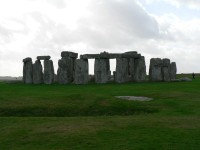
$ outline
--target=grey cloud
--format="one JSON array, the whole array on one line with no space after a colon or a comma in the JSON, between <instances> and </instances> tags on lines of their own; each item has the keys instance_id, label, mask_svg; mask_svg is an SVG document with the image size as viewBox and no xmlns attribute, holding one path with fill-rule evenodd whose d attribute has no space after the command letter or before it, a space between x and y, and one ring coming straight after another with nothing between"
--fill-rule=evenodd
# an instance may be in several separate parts
<instances>
[{"instance_id":1,"label":"grey cloud","mask_svg":"<svg viewBox=\"0 0 200 150\"><path fill-rule=\"evenodd\" d=\"M7 44L13 41L14 39L14 34L25 34L23 35L27 34L28 30L23 22L24 21L22 21L18 19L8 19L7 22L8 20L8 24L12 24L14 23L16 25L18 25L22 27L21 29L15 29L15 26L13 25L13 28L10 28L5 25L1 25L0 23L0 43L3 44Z\"/></svg>"},{"instance_id":2,"label":"grey cloud","mask_svg":"<svg viewBox=\"0 0 200 150\"><path fill-rule=\"evenodd\" d=\"M60 9L61 9L66 7L66 2L69 0L43 0L45 1L50 4L51 4L56 7ZM36 1L40 2L42 0L29 0L33 2Z\"/></svg>"},{"instance_id":3,"label":"grey cloud","mask_svg":"<svg viewBox=\"0 0 200 150\"><path fill-rule=\"evenodd\" d=\"M40 25L34 39L30 44L31 49L37 48L45 51L45 49L52 49L58 47L62 48L73 44L82 42L92 48L97 49L112 49L118 47L127 47L132 46L132 44L139 40L145 40L157 38L159 35L159 31L158 24L155 19L151 16L139 5L134 1L129 0L123 1L109 0L111 1L103 0L101 2L97 1L92 1L87 10L91 13L90 17L84 17L79 20L77 25L77 29L72 31L70 29L66 28L64 24L58 24L47 16L41 13L37 12L32 13L27 15L35 19Z\"/></svg>"},{"instance_id":4,"label":"grey cloud","mask_svg":"<svg viewBox=\"0 0 200 150\"><path fill-rule=\"evenodd\" d=\"M151 16L139 5L134 1L129 0L123 1L110 0L111 1L104 0L100 2L94 0L88 9L91 13L91 16L88 18L82 18L78 23L78 27L77 31L73 32L74 36L94 47L106 48L111 48L115 46L124 45L129 45L137 39L150 39L155 38L159 35L159 31L158 24L155 19Z\"/></svg>"},{"instance_id":5,"label":"grey cloud","mask_svg":"<svg viewBox=\"0 0 200 150\"><path fill-rule=\"evenodd\" d=\"M8 43L11 41L13 35L11 31L10 31L4 27L0 25L0 42L1 44Z\"/></svg>"},{"instance_id":6,"label":"grey cloud","mask_svg":"<svg viewBox=\"0 0 200 150\"><path fill-rule=\"evenodd\" d=\"M66 0L46 0L46 1L51 3L58 8L65 8L66 6L66 2L65 4Z\"/></svg>"},{"instance_id":7,"label":"grey cloud","mask_svg":"<svg viewBox=\"0 0 200 150\"><path fill-rule=\"evenodd\" d=\"M172 3L175 2L182 5L187 5L196 6L200 7L200 1L196 0L168 0L172 2Z\"/></svg>"}]
</instances>

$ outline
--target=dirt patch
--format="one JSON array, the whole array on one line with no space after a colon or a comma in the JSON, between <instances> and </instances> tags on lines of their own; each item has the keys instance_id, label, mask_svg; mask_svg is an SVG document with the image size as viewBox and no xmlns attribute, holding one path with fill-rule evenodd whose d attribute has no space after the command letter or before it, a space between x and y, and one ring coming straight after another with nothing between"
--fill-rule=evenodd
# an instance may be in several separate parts
<instances>
[{"instance_id":1,"label":"dirt patch","mask_svg":"<svg viewBox=\"0 0 200 150\"><path fill-rule=\"evenodd\" d=\"M141 97L135 96L115 96L115 97L120 99L127 100L140 101L149 101L153 100L153 98L143 97L139 96Z\"/></svg>"}]
</instances>

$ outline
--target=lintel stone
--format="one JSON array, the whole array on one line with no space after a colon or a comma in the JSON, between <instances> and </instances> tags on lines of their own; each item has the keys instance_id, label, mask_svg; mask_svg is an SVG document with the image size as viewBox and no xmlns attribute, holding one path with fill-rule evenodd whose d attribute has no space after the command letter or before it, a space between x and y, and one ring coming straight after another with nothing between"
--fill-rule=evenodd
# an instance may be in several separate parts
<instances>
[{"instance_id":1,"label":"lintel stone","mask_svg":"<svg viewBox=\"0 0 200 150\"><path fill-rule=\"evenodd\" d=\"M108 59L123 58L140 58L141 56L140 54L136 54L138 53L134 51L133 52L117 53L109 53L105 52L98 54L85 54L80 56L81 59Z\"/></svg>"},{"instance_id":2,"label":"lintel stone","mask_svg":"<svg viewBox=\"0 0 200 150\"><path fill-rule=\"evenodd\" d=\"M68 51L64 51L62 52L61 53L61 57L66 57L77 58L78 57L78 53L76 53Z\"/></svg>"},{"instance_id":3,"label":"lintel stone","mask_svg":"<svg viewBox=\"0 0 200 150\"><path fill-rule=\"evenodd\" d=\"M48 60L52 57L49 56L37 56L37 60Z\"/></svg>"}]
</instances>

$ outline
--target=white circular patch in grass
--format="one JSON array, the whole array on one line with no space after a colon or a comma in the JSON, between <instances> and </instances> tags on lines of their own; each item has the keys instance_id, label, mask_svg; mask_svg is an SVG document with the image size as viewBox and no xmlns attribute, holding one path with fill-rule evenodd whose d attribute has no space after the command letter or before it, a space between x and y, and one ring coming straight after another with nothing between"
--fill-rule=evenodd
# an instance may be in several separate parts
<instances>
[{"instance_id":1,"label":"white circular patch in grass","mask_svg":"<svg viewBox=\"0 0 200 150\"><path fill-rule=\"evenodd\" d=\"M129 100L140 101L149 101L154 99L152 98L145 97L131 96L114 96L117 98L125 100Z\"/></svg>"}]
</instances>

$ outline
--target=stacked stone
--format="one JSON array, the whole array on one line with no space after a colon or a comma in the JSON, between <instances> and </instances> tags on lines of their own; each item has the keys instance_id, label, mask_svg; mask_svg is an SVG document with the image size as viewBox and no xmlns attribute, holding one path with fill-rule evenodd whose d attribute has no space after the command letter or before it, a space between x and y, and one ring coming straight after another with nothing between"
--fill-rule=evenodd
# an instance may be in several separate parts
<instances>
[{"instance_id":1,"label":"stacked stone","mask_svg":"<svg viewBox=\"0 0 200 150\"><path fill-rule=\"evenodd\" d=\"M32 59L28 57L28 58L23 59L24 66L23 67L23 82L26 84L32 84L33 82L33 70Z\"/></svg>"},{"instance_id":2,"label":"stacked stone","mask_svg":"<svg viewBox=\"0 0 200 150\"><path fill-rule=\"evenodd\" d=\"M67 51L63 51L61 54L61 58L58 62L59 67L57 73L57 82L61 84L65 84L74 82L76 84L87 84L89 80L88 63L88 59L95 59L94 71L95 75L95 83L107 83L110 79L111 75L110 68L110 63L109 59L116 59L116 71L113 72L114 80L118 83L122 83L130 81L141 82L139 81L144 81L146 76L146 72L145 57L141 55L134 51L123 53L109 53L105 52L98 54L89 54L81 55L79 60L77 57L79 54ZM39 84L43 83L48 84L52 84L55 80L54 68L52 60L50 60L50 56L38 56L34 64L32 64L32 58L26 58L23 60L24 64L23 69L23 82L27 84L32 84L30 83ZM171 63L169 59L152 58L150 61L149 76L150 81L168 81L176 79L176 74L177 70L175 61ZM44 60L44 72L42 67L41 60Z\"/></svg>"},{"instance_id":3,"label":"stacked stone","mask_svg":"<svg viewBox=\"0 0 200 150\"><path fill-rule=\"evenodd\" d=\"M63 51L61 54L61 58L62 57L58 62L58 66L59 66L57 73L57 80L59 84L65 84L70 83L74 81L75 71L75 62L78 55L79 54L67 51Z\"/></svg>"},{"instance_id":4,"label":"stacked stone","mask_svg":"<svg viewBox=\"0 0 200 150\"><path fill-rule=\"evenodd\" d=\"M50 60L50 56L38 56L37 59L34 64L32 64L32 60L31 58L27 58L23 59L24 64L23 71L23 79L24 83L29 84L33 83L35 84L39 84L43 83L48 84L52 84L54 80L54 69L52 60ZM44 74L43 72L42 63L41 65L41 60L44 60Z\"/></svg>"},{"instance_id":5,"label":"stacked stone","mask_svg":"<svg viewBox=\"0 0 200 150\"><path fill-rule=\"evenodd\" d=\"M146 71L145 58L139 54L136 54L138 53L134 51L132 52L127 52L122 54L121 57L123 58L117 58L116 61L116 71L114 75L115 77L115 81L118 83L123 83L129 81L135 81L137 82L144 81L146 76Z\"/></svg>"},{"instance_id":6,"label":"stacked stone","mask_svg":"<svg viewBox=\"0 0 200 150\"><path fill-rule=\"evenodd\" d=\"M75 84L87 84L89 80L89 76L88 63L88 59L77 59L75 62L75 78L74 80Z\"/></svg>"},{"instance_id":7,"label":"stacked stone","mask_svg":"<svg viewBox=\"0 0 200 150\"><path fill-rule=\"evenodd\" d=\"M54 70L53 61L49 59L52 57L48 56L38 56L36 62L35 60L35 64L33 66L33 78L34 84L42 84L40 83L48 84L52 84L54 81ZM41 60L44 60L44 74L43 72L42 63L41 65Z\"/></svg>"},{"instance_id":8,"label":"stacked stone","mask_svg":"<svg viewBox=\"0 0 200 150\"><path fill-rule=\"evenodd\" d=\"M166 59L157 58L153 58L150 60L149 77L150 81L169 81L176 78L176 71L177 71L176 67L176 63L174 62L173 61L170 65L170 60L165 58Z\"/></svg>"}]
</instances>

